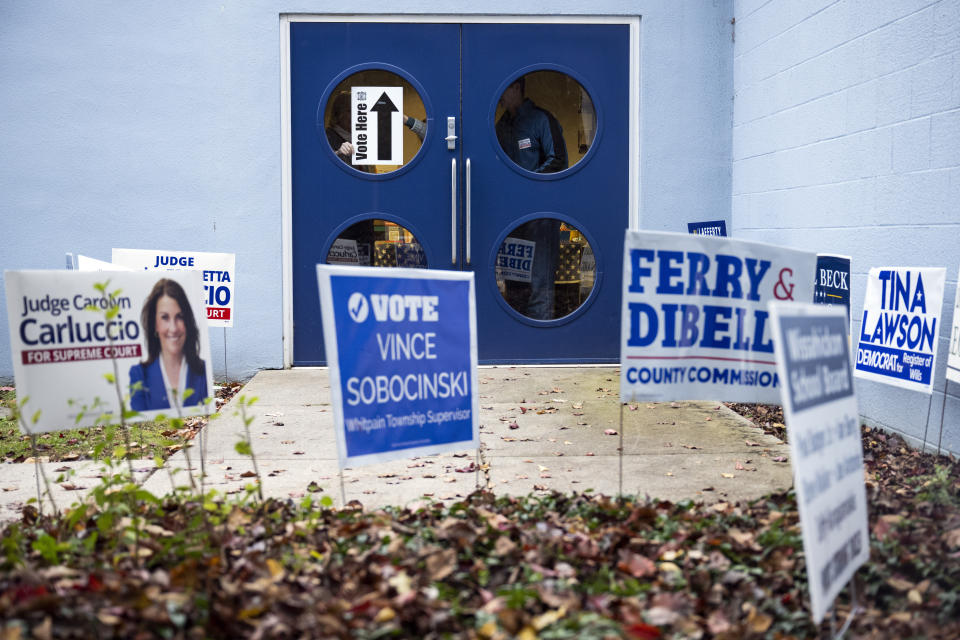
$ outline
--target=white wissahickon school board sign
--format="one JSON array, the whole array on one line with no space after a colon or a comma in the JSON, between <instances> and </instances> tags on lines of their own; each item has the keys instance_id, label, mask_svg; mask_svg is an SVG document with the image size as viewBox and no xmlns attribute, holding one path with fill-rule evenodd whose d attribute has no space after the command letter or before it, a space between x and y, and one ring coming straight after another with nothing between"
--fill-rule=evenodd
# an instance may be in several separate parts
<instances>
[{"instance_id":1,"label":"white wissahickon school board sign","mask_svg":"<svg viewBox=\"0 0 960 640\"><path fill-rule=\"evenodd\" d=\"M863 461L858 409L850 363L847 314L842 306L772 304L771 311L780 377L784 381L781 392L790 446L814 621L819 623L838 594L854 573L869 557L869 537Z\"/></svg>"}]
</instances>

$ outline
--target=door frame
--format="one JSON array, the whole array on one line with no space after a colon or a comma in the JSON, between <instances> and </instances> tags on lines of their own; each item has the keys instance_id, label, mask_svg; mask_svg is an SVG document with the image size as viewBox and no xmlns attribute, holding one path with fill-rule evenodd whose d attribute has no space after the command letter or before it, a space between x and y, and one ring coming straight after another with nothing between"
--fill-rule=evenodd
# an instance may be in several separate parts
<instances>
[{"instance_id":1,"label":"door frame","mask_svg":"<svg viewBox=\"0 0 960 640\"><path fill-rule=\"evenodd\" d=\"M283 366L290 369L293 365L293 267L292 244L292 133L291 118L290 33L292 23L309 22L455 23L514 24L622 24L629 26L629 121L628 125L629 147L628 169L629 203L628 225L630 229L639 229L640 175L640 23L640 16L605 16L571 15L540 16L528 15L488 15L424 14L418 15L376 14L280 14L281 162L282 318Z\"/></svg>"}]
</instances>

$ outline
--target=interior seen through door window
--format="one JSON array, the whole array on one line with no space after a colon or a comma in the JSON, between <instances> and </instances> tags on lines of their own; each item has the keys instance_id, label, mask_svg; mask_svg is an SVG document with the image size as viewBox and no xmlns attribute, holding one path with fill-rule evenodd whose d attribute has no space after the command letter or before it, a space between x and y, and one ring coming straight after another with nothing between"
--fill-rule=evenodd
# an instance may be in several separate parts
<instances>
[{"instance_id":1,"label":"interior seen through door window","mask_svg":"<svg viewBox=\"0 0 960 640\"><path fill-rule=\"evenodd\" d=\"M500 246L494 268L498 289L505 300L514 310L531 319L550 320L563 317L575 311L589 296L594 286L596 266L593 250L583 234L575 228L557 219L541 218L520 225L513 229Z\"/></svg>"},{"instance_id":2,"label":"interior seen through door window","mask_svg":"<svg viewBox=\"0 0 960 640\"><path fill-rule=\"evenodd\" d=\"M405 78L387 70L371 69L352 74L340 82L330 95L324 110L323 133L335 156L347 166L364 173L381 174L397 170L411 161L420 149L426 132L426 115L424 104L418 92Z\"/></svg>"},{"instance_id":3,"label":"interior seen through door window","mask_svg":"<svg viewBox=\"0 0 960 640\"><path fill-rule=\"evenodd\" d=\"M422 246L414 235L404 227L393 222L380 219L369 219L354 224L339 234L329 250L326 259L326 263L381 267L427 268L427 260Z\"/></svg>"},{"instance_id":4,"label":"interior seen through door window","mask_svg":"<svg viewBox=\"0 0 960 640\"><path fill-rule=\"evenodd\" d=\"M525 74L513 81L500 96L495 117L497 139L508 158L521 168L536 173L555 173L576 165L588 152L593 143L596 130L596 117L592 99L578 81L563 73L546 69Z\"/></svg>"}]
</instances>

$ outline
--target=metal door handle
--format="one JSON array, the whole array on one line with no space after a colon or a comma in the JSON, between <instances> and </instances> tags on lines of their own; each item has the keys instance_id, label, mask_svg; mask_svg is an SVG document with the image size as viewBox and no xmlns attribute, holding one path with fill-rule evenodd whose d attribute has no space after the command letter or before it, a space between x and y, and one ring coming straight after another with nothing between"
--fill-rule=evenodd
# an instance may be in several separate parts
<instances>
[{"instance_id":1,"label":"metal door handle","mask_svg":"<svg viewBox=\"0 0 960 640\"><path fill-rule=\"evenodd\" d=\"M465 175L466 184L465 199L465 214L466 220L465 227L466 231L465 238L465 256L467 265L471 263L471 161L468 157L466 160Z\"/></svg>"},{"instance_id":2,"label":"metal door handle","mask_svg":"<svg viewBox=\"0 0 960 640\"><path fill-rule=\"evenodd\" d=\"M448 135L445 139L447 143L448 150L454 150L456 146L457 135L455 135L456 131L456 117L447 117L447 131Z\"/></svg>"},{"instance_id":3,"label":"metal door handle","mask_svg":"<svg viewBox=\"0 0 960 640\"><path fill-rule=\"evenodd\" d=\"M456 266L457 260L457 182L457 177L456 158L451 158L451 240L452 264Z\"/></svg>"}]
</instances>

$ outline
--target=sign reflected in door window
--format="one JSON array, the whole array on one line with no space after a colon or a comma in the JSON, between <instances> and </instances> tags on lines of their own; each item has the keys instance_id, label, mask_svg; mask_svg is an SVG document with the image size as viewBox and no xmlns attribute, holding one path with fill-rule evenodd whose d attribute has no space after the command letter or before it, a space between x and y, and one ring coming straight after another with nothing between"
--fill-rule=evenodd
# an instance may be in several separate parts
<instances>
[{"instance_id":1,"label":"sign reflected in door window","mask_svg":"<svg viewBox=\"0 0 960 640\"><path fill-rule=\"evenodd\" d=\"M500 245L494 267L494 274L499 292L509 307L527 318L538 320L552 320L564 317L576 311L590 296L596 279L596 263L592 248L583 233L564 221L550 218L540 218L523 223L513 229Z\"/></svg>"},{"instance_id":2,"label":"sign reflected in door window","mask_svg":"<svg viewBox=\"0 0 960 640\"><path fill-rule=\"evenodd\" d=\"M427 268L427 259L423 246L414 234L402 225L388 220L372 218L355 223L339 233L327 253L326 264L345 264L363 266L388 267Z\"/></svg>"}]
</instances>

